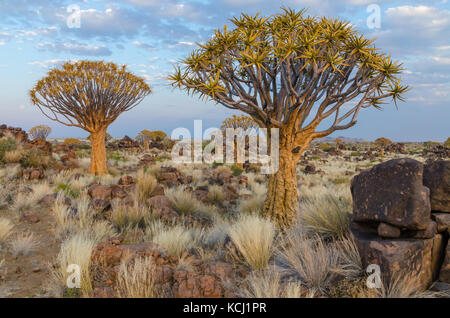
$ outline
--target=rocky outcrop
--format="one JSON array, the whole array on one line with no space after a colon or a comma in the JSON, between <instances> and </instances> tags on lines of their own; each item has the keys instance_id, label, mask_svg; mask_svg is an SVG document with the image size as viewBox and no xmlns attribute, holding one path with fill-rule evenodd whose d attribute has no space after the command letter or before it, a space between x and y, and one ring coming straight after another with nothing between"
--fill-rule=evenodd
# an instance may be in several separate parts
<instances>
[{"instance_id":1,"label":"rocky outcrop","mask_svg":"<svg viewBox=\"0 0 450 318\"><path fill-rule=\"evenodd\" d=\"M52 144L49 142L45 140L39 139L34 139L27 144L25 145L29 148L34 148L38 149L43 152L47 154L51 154L52 152Z\"/></svg>"},{"instance_id":2,"label":"rocky outcrop","mask_svg":"<svg viewBox=\"0 0 450 318\"><path fill-rule=\"evenodd\" d=\"M184 185L189 184L193 182L192 176L186 176L175 168L173 167L161 167L160 171L158 172L157 177L158 182L167 187L172 187L184 184Z\"/></svg>"},{"instance_id":3,"label":"rocky outcrop","mask_svg":"<svg viewBox=\"0 0 450 318\"><path fill-rule=\"evenodd\" d=\"M382 278L388 282L401 276L409 277L412 280L417 280L416 283L419 290L426 290L438 276L443 242L443 237L439 234L433 238L424 240L420 239L385 239L373 234L360 232L356 230L352 229L351 233L354 238L361 256L363 266L366 267L372 264L376 264L380 266Z\"/></svg>"},{"instance_id":4,"label":"rocky outcrop","mask_svg":"<svg viewBox=\"0 0 450 318\"><path fill-rule=\"evenodd\" d=\"M418 161L411 159L395 159L375 166L371 169L363 171L352 179L351 190L353 198L353 219L355 222L368 223L378 223L382 222L403 228L413 230L425 230L430 220L430 214L431 210L429 196L429 189L424 186L422 181L423 177L423 165Z\"/></svg>"},{"instance_id":5,"label":"rocky outcrop","mask_svg":"<svg viewBox=\"0 0 450 318\"><path fill-rule=\"evenodd\" d=\"M448 246L443 266L444 250L448 243L450 220L450 214L442 213L447 208L448 190L446 175L447 163L437 162L428 165L424 168L423 164L412 159L396 159L375 166L371 169L365 170L353 178L351 185L351 190L353 198L353 214L351 228L351 233L355 240L364 265L379 264L383 277L388 281L403 276L411 280L415 280L419 290L426 290L434 280L439 279L445 283L449 283L450 258Z\"/></svg>"},{"instance_id":6,"label":"rocky outcrop","mask_svg":"<svg viewBox=\"0 0 450 318\"><path fill-rule=\"evenodd\" d=\"M4 125L0 125L0 138L8 135L12 136L16 139L20 141L25 143L29 141L28 138L28 134L23 130L21 128L9 127L7 125L3 124Z\"/></svg>"},{"instance_id":7,"label":"rocky outcrop","mask_svg":"<svg viewBox=\"0 0 450 318\"><path fill-rule=\"evenodd\" d=\"M135 148L139 148L140 146L138 142L132 139L128 136L125 136L124 138L118 141L117 146L120 149L126 149Z\"/></svg>"},{"instance_id":8,"label":"rocky outcrop","mask_svg":"<svg viewBox=\"0 0 450 318\"><path fill-rule=\"evenodd\" d=\"M156 287L159 291L163 291L165 296L171 296L179 298L195 298L202 297L213 298L228 296L223 285L225 281L234 279L233 266L230 264L222 262L205 262L195 256L185 255L190 258L190 268L183 268L177 265L179 258L174 255L168 254L154 243L122 244L122 239L118 238L108 242L99 244L94 250L91 256L94 280L94 297L113 297L117 296L117 275L119 266L123 261L130 265L136 258L143 257L150 257L155 265L154 271Z\"/></svg>"}]
</instances>

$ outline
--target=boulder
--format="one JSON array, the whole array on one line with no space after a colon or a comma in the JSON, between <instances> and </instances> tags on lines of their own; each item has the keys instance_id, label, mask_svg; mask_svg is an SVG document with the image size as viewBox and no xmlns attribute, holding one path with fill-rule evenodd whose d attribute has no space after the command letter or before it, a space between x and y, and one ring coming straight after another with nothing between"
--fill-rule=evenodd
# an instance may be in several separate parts
<instances>
[{"instance_id":1,"label":"boulder","mask_svg":"<svg viewBox=\"0 0 450 318\"><path fill-rule=\"evenodd\" d=\"M35 212L29 211L27 212L26 212L21 215L19 220L22 222L30 223L32 224L40 222L40 220L39 216L34 213Z\"/></svg>"},{"instance_id":2,"label":"boulder","mask_svg":"<svg viewBox=\"0 0 450 318\"><path fill-rule=\"evenodd\" d=\"M90 202L89 206L94 210L101 213L111 209L111 203L110 201L106 199L95 198Z\"/></svg>"},{"instance_id":3,"label":"boulder","mask_svg":"<svg viewBox=\"0 0 450 318\"><path fill-rule=\"evenodd\" d=\"M437 224L437 230L439 233L443 233L447 232L448 235L450 235L450 214L446 213L432 213L432 217L435 221Z\"/></svg>"},{"instance_id":4,"label":"boulder","mask_svg":"<svg viewBox=\"0 0 450 318\"><path fill-rule=\"evenodd\" d=\"M446 212L450 213L450 161L436 161L425 165L423 175L423 184L430 189L431 201L431 210L433 211Z\"/></svg>"},{"instance_id":5,"label":"boulder","mask_svg":"<svg viewBox=\"0 0 450 318\"><path fill-rule=\"evenodd\" d=\"M24 143L28 142L28 134L20 128L8 127L7 125L3 124L4 125L0 125L0 138L8 135L12 136L19 141Z\"/></svg>"},{"instance_id":6,"label":"boulder","mask_svg":"<svg viewBox=\"0 0 450 318\"><path fill-rule=\"evenodd\" d=\"M117 146L122 149L137 148L139 148L139 143L132 139L128 136L125 136L123 139L119 140Z\"/></svg>"},{"instance_id":7,"label":"boulder","mask_svg":"<svg viewBox=\"0 0 450 318\"><path fill-rule=\"evenodd\" d=\"M121 185L127 185L134 184L136 183L136 179L134 177L130 176L123 176L119 179L118 184Z\"/></svg>"},{"instance_id":8,"label":"boulder","mask_svg":"<svg viewBox=\"0 0 450 318\"><path fill-rule=\"evenodd\" d=\"M148 201L149 208L154 212L160 213L162 217L166 219L170 219L178 216L178 214L174 209L173 205L169 198L163 195L159 195L157 196L151 197Z\"/></svg>"},{"instance_id":9,"label":"boulder","mask_svg":"<svg viewBox=\"0 0 450 318\"><path fill-rule=\"evenodd\" d=\"M165 192L164 187L159 184L157 184L154 189L150 195L150 197L159 196L164 196L165 194Z\"/></svg>"},{"instance_id":10,"label":"boulder","mask_svg":"<svg viewBox=\"0 0 450 318\"><path fill-rule=\"evenodd\" d=\"M93 199L102 199L107 200L112 198L112 190L110 186L108 186L97 184L93 184L88 188L88 192L89 196Z\"/></svg>"},{"instance_id":11,"label":"boulder","mask_svg":"<svg viewBox=\"0 0 450 318\"><path fill-rule=\"evenodd\" d=\"M384 222L380 223L377 229L377 232L379 236L386 238L399 238L401 235L401 229L399 229L399 228L386 223L382 223Z\"/></svg>"},{"instance_id":12,"label":"boulder","mask_svg":"<svg viewBox=\"0 0 450 318\"><path fill-rule=\"evenodd\" d=\"M425 230L430 220L430 214L431 210L429 196L429 189L422 184L423 174L423 165L418 161L411 159L394 159L377 165L370 169L363 171L352 179L351 185L351 189L353 200L353 220L357 222L375 223L384 222L395 226L412 230Z\"/></svg>"},{"instance_id":13,"label":"boulder","mask_svg":"<svg viewBox=\"0 0 450 318\"><path fill-rule=\"evenodd\" d=\"M122 186L118 185L113 185L109 188L111 188L111 197L114 199L123 199L127 197L128 195L128 194L124 189Z\"/></svg>"},{"instance_id":14,"label":"boulder","mask_svg":"<svg viewBox=\"0 0 450 318\"><path fill-rule=\"evenodd\" d=\"M49 142L45 140L41 139L34 139L26 145L29 148L36 148L40 150L45 153L50 154L52 153L52 144Z\"/></svg>"},{"instance_id":15,"label":"boulder","mask_svg":"<svg viewBox=\"0 0 450 318\"><path fill-rule=\"evenodd\" d=\"M444 261L441 268L440 273L439 280L442 282L450 284L450 244L447 244L447 248L446 248Z\"/></svg>"},{"instance_id":16,"label":"boulder","mask_svg":"<svg viewBox=\"0 0 450 318\"><path fill-rule=\"evenodd\" d=\"M443 237L439 234L433 238L424 240L420 239L383 239L374 234L364 233L351 229L351 235L353 236L362 259L362 265L365 268L371 264L376 264L380 266L382 277L386 282L392 281L401 275L409 278L407 279L416 279L418 290L425 291L437 277L439 271L439 267L443 242Z\"/></svg>"}]
</instances>

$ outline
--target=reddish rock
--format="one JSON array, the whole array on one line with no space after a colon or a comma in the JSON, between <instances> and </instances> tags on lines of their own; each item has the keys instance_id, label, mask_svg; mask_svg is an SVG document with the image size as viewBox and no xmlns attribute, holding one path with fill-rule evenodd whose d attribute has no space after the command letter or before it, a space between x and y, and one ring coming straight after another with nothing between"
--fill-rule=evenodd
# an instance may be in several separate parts
<instances>
[{"instance_id":1,"label":"reddish rock","mask_svg":"<svg viewBox=\"0 0 450 318\"><path fill-rule=\"evenodd\" d=\"M423 291L427 289L437 276L439 265L440 253L442 249L443 241L442 235L437 235L432 239L383 239L375 235L351 230L351 233L355 241L362 259L364 269L371 264L379 264L384 279L391 280L397 278L399 275L406 276L411 279L417 279L417 286L419 290Z\"/></svg>"},{"instance_id":2,"label":"reddish rock","mask_svg":"<svg viewBox=\"0 0 450 318\"><path fill-rule=\"evenodd\" d=\"M174 210L173 204L171 202L169 198L163 195L159 195L157 196L151 197L148 201L149 206L152 211L160 214L163 219L167 219L166 220L178 217L178 213Z\"/></svg>"},{"instance_id":3,"label":"reddish rock","mask_svg":"<svg viewBox=\"0 0 450 318\"><path fill-rule=\"evenodd\" d=\"M52 144L49 142L45 140L39 139L34 139L26 145L27 147L32 148L36 148L48 154L51 154L52 152Z\"/></svg>"},{"instance_id":4,"label":"reddish rock","mask_svg":"<svg viewBox=\"0 0 450 318\"><path fill-rule=\"evenodd\" d=\"M118 184L121 185L127 185L134 184L136 183L136 179L131 176L122 176L119 180Z\"/></svg>"},{"instance_id":5,"label":"reddish rock","mask_svg":"<svg viewBox=\"0 0 450 318\"><path fill-rule=\"evenodd\" d=\"M40 218L33 212L31 211L29 211L24 213L20 216L20 220L21 222L32 223L32 224L40 222Z\"/></svg>"},{"instance_id":6,"label":"reddish rock","mask_svg":"<svg viewBox=\"0 0 450 318\"><path fill-rule=\"evenodd\" d=\"M99 212L104 212L110 209L111 207L111 203L109 200L105 199L100 199L96 198L92 200L91 201L89 206L93 209Z\"/></svg>"},{"instance_id":7,"label":"reddish rock","mask_svg":"<svg viewBox=\"0 0 450 318\"><path fill-rule=\"evenodd\" d=\"M389 238L399 238L401 234L401 230L397 227L393 226L389 224L383 222L379 224L377 231L378 235L382 237Z\"/></svg>"},{"instance_id":8,"label":"reddish rock","mask_svg":"<svg viewBox=\"0 0 450 318\"><path fill-rule=\"evenodd\" d=\"M411 159L396 159L374 166L372 169L363 171L352 179L351 188L353 200L353 220L357 222L381 222L388 223L395 226L412 230L425 230L430 220L430 214L431 210L429 196L429 189L422 184L423 174L423 165L418 161Z\"/></svg>"},{"instance_id":9,"label":"reddish rock","mask_svg":"<svg viewBox=\"0 0 450 318\"><path fill-rule=\"evenodd\" d=\"M158 183L155 187L155 188L150 195L150 197L159 196L164 196L165 194L164 187L159 184Z\"/></svg>"},{"instance_id":10,"label":"reddish rock","mask_svg":"<svg viewBox=\"0 0 450 318\"><path fill-rule=\"evenodd\" d=\"M109 188L111 188L111 195L113 199L123 199L127 197L128 195L126 191L124 191L123 187L122 187L118 185L113 185Z\"/></svg>"},{"instance_id":11,"label":"reddish rock","mask_svg":"<svg viewBox=\"0 0 450 318\"><path fill-rule=\"evenodd\" d=\"M110 186L108 186L97 184L92 184L88 189L88 193L91 198L96 199L102 199L106 200L112 198L112 190Z\"/></svg>"}]
</instances>

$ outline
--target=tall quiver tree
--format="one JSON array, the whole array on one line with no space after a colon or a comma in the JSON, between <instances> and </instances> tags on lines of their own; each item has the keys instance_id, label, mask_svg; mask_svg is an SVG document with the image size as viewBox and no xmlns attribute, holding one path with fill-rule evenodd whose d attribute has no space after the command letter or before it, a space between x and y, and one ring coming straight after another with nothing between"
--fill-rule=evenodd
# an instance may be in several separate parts
<instances>
[{"instance_id":1,"label":"tall quiver tree","mask_svg":"<svg viewBox=\"0 0 450 318\"><path fill-rule=\"evenodd\" d=\"M60 67L49 71L46 77L40 80L30 92L31 102L40 109L45 116L64 125L81 128L90 133L92 148L89 172L98 175L108 173L105 143L106 132L109 125L116 120L119 115L137 106L151 91L145 80L128 72L125 65L119 66L113 63L106 63L102 61L80 61L78 62L67 62Z\"/></svg>"},{"instance_id":2,"label":"tall quiver tree","mask_svg":"<svg viewBox=\"0 0 450 318\"><path fill-rule=\"evenodd\" d=\"M216 30L212 38L198 48L178 66L170 78L174 86L186 89L188 93L197 93L229 108L242 111L250 115L261 128L279 128L280 144L279 172L270 176L267 196L263 212L274 219L281 226L291 224L298 209L296 166L301 155L308 147L312 140L330 135L335 131L349 128L356 124L356 119L361 109L373 107L379 108L384 99L393 98L395 102L402 99L408 88L400 83L401 64L374 48L373 41L361 35L348 23L337 19L306 17L304 11L297 12L289 9L283 9L283 13L267 17L245 15L232 19L233 29ZM318 127L321 122L325 128Z\"/></svg>"}]
</instances>

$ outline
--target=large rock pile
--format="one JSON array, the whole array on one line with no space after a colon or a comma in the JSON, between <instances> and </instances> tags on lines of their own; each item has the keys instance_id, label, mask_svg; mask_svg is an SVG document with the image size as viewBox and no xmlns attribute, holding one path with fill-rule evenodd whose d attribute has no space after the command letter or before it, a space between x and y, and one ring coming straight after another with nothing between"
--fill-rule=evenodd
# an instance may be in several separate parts
<instances>
[{"instance_id":1,"label":"large rock pile","mask_svg":"<svg viewBox=\"0 0 450 318\"><path fill-rule=\"evenodd\" d=\"M12 135L13 136L18 140L22 142L28 142L28 134L20 128L8 127L7 125L3 124L4 125L0 125L0 138L8 135Z\"/></svg>"},{"instance_id":2,"label":"large rock pile","mask_svg":"<svg viewBox=\"0 0 450 318\"><path fill-rule=\"evenodd\" d=\"M140 146L138 142L132 139L128 136L125 136L123 139L119 140L118 144L117 145L119 149L128 149L139 148Z\"/></svg>"},{"instance_id":3,"label":"large rock pile","mask_svg":"<svg viewBox=\"0 0 450 318\"><path fill-rule=\"evenodd\" d=\"M416 279L419 289L424 290L429 287L432 282L438 278L445 283L450 283L450 254L447 246L445 261L441 267L443 252L448 241L450 222L450 205L449 197L450 186L450 162L436 162L425 166L421 163L412 159L395 159L378 165L361 173L353 178L351 188L353 199L353 219L351 229L363 261L363 265L378 264L381 268L383 277L388 281L401 275Z\"/></svg>"}]
</instances>

